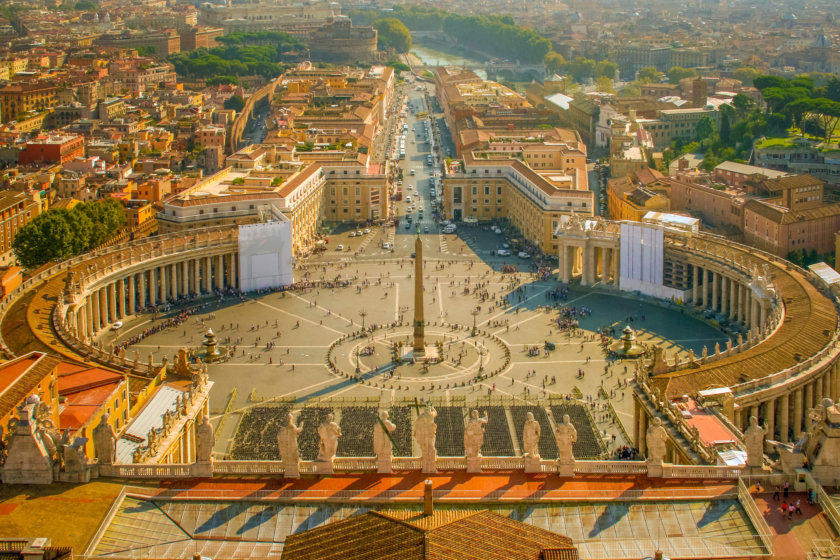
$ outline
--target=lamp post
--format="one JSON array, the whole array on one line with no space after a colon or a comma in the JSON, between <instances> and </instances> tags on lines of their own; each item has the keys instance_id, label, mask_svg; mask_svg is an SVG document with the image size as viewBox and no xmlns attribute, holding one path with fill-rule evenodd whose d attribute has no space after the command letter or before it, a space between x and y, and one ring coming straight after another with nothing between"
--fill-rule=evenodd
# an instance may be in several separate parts
<instances>
[{"instance_id":1,"label":"lamp post","mask_svg":"<svg viewBox=\"0 0 840 560\"><path fill-rule=\"evenodd\" d=\"M362 329L364 332L365 328L365 318L368 314L364 308L363 309L359 311L359 315L362 319Z\"/></svg>"},{"instance_id":2,"label":"lamp post","mask_svg":"<svg viewBox=\"0 0 840 560\"><path fill-rule=\"evenodd\" d=\"M360 373L360 361L359 363L360 358L359 356L360 352L358 348L355 351L356 358L356 362L355 373L358 374Z\"/></svg>"},{"instance_id":3,"label":"lamp post","mask_svg":"<svg viewBox=\"0 0 840 560\"><path fill-rule=\"evenodd\" d=\"M477 306L471 311L471 313L473 317L473 324L471 334L473 336L477 335L476 334L476 320L477 316L480 312Z\"/></svg>"}]
</instances>

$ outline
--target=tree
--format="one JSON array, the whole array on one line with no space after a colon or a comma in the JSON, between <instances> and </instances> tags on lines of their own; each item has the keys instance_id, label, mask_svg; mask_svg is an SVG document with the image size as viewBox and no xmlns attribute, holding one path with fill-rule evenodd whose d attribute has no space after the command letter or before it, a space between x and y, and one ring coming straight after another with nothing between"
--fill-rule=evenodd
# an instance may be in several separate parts
<instances>
[{"instance_id":1,"label":"tree","mask_svg":"<svg viewBox=\"0 0 840 560\"><path fill-rule=\"evenodd\" d=\"M596 64L594 60L582 57L577 57L568 64L568 71L576 82L581 83L595 76Z\"/></svg>"},{"instance_id":2,"label":"tree","mask_svg":"<svg viewBox=\"0 0 840 560\"><path fill-rule=\"evenodd\" d=\"M596 77L606 77L614 80L617 74L618 68L617 64L611 61L607 60L602 60L597 63L595 73Z\"/></svg>"},{"instance_id":3,"label":"tree","mask_svg":"<svg viewBox=\"0 0 840 560\"><path fill-rule=\"evenodd\" d=\"M660 83L665 75L651 66L642 68L637 75L637 79L640 83L644 84L649 83Z\"/></svg>"},{"instance_id":4,"label":"tree","mask_svg":"<svg viewBox=\"0 0 840 560\"><path fill-rule=\"evenodd\" d=\"M412 38L409 30L402 21L394 17L380 19L374 22L373 26L377 29L379 42L381 46L394 48L399 53L409 53L412 43Z\"/></svg>"},{"instance_id":5,"label":"tree","mask_svg":"<svg viewBox=\"0 0 840 560\"><path fill-rule=\"evenodd\" d=\"M607 93L614 93L615 91L613 86L613 82L612 78L605 76L600 76L595 79L597 91Z\"/></svg>"},{"instance_id":6,"label":"tree","mask_svg":"<svg viewBox=\"0 0 840 560\"><path fill-rule=\"evenodd\" d=\"M729 145L731 140L731 129L730 114L732 110L728 105L724 105L721 109L721 118L720 139L723 144ZM728 109L724 109L725 106Z\"/></svg>"},{"instance_id":7,"label":"tree","mask_svg":"<svg viewBox=\"0 0 840 560\"><path fill-rule=\"evenodd\" d=\"M551 51L545 55L543 61L546 68L549 72L556 74L562 73L567 63L564 57L558 53Z\"/></svg>"},{"instance_id":8,"label":"tree","mask_svg":"<svg viewBox=\"0 0 840 560\"><path fill-rule=\"evenodd\" d=\"M698 121L695 133L695 138L699 141L711 137L715 132L715 126L713 120L707 115L703 115Z\"/></svg>"},{"instance_id":9,"label":"tree","mask_svg":"<svg viewBox=\"0 0 840 560\"><path fill-rule=\"evenodd\" d=\"M738 80L742 82L744 86L752 86L755 78L760 75L760 72L754 68L746 66L735 69L733 72L733 77Z\"/></svg>"},{"instance_id":10,"label":"tree","mask_svg":"<svg viewBox=\"0 0 840 560\"><path fill-rule=\"evenodd\" d=\"M225 100L223 105L225 109L232 110L236 111L238 113L243 110L245 106L245 102L242 96L238 95L234 95Z\"/></svg>"},{"instance_id":11,"label":"tree","mask_svg":"<svg viewBox=\"0 0 840 560\"><path fill-rule=\"evenodd\" d=\"M667 73L668 81L672 84L678 84L682 79L689 78L693 78L697 77L697 72L692 68L685 68L678 66L674 66L669 69Z\"/></svg>"},{"instance_id":12,"label":"tree","mask_svg":"<svg viewBox=\"0 0 840 560\"><path fill-rule=\"evenodd\" d=\"M794 250L789 252L786 258L792 263L801 267L805 267L805 256L802 250Z\"/></svg>"},{"instance_id":13,"label":"tree","mask_svg":"<svg viewBox=\"0 0 840 560\"><path fill-rule=\"evenodd\" d=\"M50 261L68 258L90 250L100 245L112 237L125 223L125 214L121 203L115 199L108 199L104 201L79 204L71 210L61 209L49 210L41 214L20 229L14 239L12 247L19 262L26 268L35 268Z\"/></svg>"},{"instance_id":14,"label":"tree","mask_svg":"<svg viewBox=\"0 0 840 560\"><path fill-rule=\"evenodd\" d=\"M761 75L755 77L753 80L754 87L763 92L765 89L773 87L784 88L788 86L788 81L781 77L768 75Z\"/></svg>"}]
</instances>

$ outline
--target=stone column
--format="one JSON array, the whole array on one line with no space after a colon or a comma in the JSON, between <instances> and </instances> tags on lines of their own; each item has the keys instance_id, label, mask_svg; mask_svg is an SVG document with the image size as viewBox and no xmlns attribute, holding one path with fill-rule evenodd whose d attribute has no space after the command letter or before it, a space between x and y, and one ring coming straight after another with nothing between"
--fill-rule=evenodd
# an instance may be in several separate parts
<instances>
[{"instance_id":1,"label":"stone column","mask_svg":"<svg viewBox=\"0 0 840 560\"><path fill-rule=\"evenodd\" d=\"M704 268L701 273L702 285L702 306L704 309L708 307L709 297L709 292L708 271Z\"/></svg>"},{"instance_id":2,"label":"stone column","mask_svg":"<svg viewBox=\"0 0 840 560\"><path fill-rule=\"evenodd\" d=\"M145 308L147 305L146 277L146 271L138 272L138 282L139 286L138 293L138 303L141 308Z\"/></svg>"},{"instance_id":3,"label":"stone column","mask_svg":"<svg viewBox=\"0 0 840 560\"><path fill-rule=\"evenodd\" d=\"M595 276L595 261L594 248L587 245L584 246L583 253L582 285L587 286L594 284Z\"/></svg>"},{"instance_id":4,"label":"stone column","mask_svg":"<svg viewBox=\"0 0 840 560\"><path fill-rule=\"evenodd\" d=\"M107 288L108 306L108 313L110 322L115 322L117 317L116 287L114 282L108 284Z\"/></svg>"},{"instance_id":5,"label":"stone column","mask_svg":"<svg viewBox=\"0 0 840 560\"><path fill-rule=\"evenodd\" d=\"M158 272L160 280L160 294L161 302L165 302L167 298L167 285L168 267L165 265L163 265L158 268Z\"/></svg>"},{"instance_id":6,"label":"stone column","mask_svg":"<svg viewBox=\"0 0 840 560\"><path fill-rule=\"evenodd\" d=\"M181 291L182 295L189 295L190 290L189 281L190 276L189 273L189 260L185 260L181 262Z\"/></svg>"},{"instance_id":7,"label":"stone column","mask_svg":"<svg viewBox=\"0 0 840 560\"><path fill-rule=\"evenodd\" d=\"M224 262L223 255L219 254L216 258L216 264L217 268L216 275L216 288L220 291L224 289Z\"/></svg>"},{"instance_id":8,"label":"stone column","mask_svg":"<svg viewBox=\"0 0 840 560\"><path fill-rule=\"evenodd\" d=\"M198 294L201 292L200 273L200 259L192 259L193 271L193 283L192 290L194 294Z\"/></svg>"},{"instance_id":9,"label":"stone column","mask_svg":"<svg viewBox=\"0 0 840 560\"><path fill-rule=\"evenodd\" d=\"M788 435L789 431L790 401L790 396L789 392L785 392L780 398L779 425L779 430L780 436L779 441L786 443L790 440Z\"/></svg>"},{"instance_id":10,"label":"stone column","mask_svg":"<svg viewBox=\"0 0 840 560\"><path fill-rule=\"evenodd\" d=\"M211 259L209 256L204 258L204 273L202 276L202 284L204 293L209 293L212 291L211 276Z\"/></svg>"},{"instance_id":11,"label":"stone column","mask_svg":"<svg viewBox=\"0 0 840 560\"><path fill-rule=\"evenodd\" d=\"M561 244L561 248L559 254L559 274L561 282L568 284L571 276L570 272L571 268L570 247L562 243Z\"/></svg>"},{"instance_id":12,"label":"stone column","mask_svg":"<svg viewBox=\"0 0 840 560\"><path fill-rule=\"evenodd\" d=\"M793 415L791 424L793 432L793 439L796 440L802 430L803 410L803 390L801 386L794 391L794 400Z\"/></svg>"},{"instance_id":13,"label":"stone column","mask_svg":"<svg viewBox=\"0 0 840 560\"><path fill-rule=\"evenodd\" d=\"M98 290L99 305L100 317L100 324L103 329L107 326L108 322L108 306L107 289L104 287Z\"/></svg>"},{"instance_id":14,"label":"stone column","mask_svg":"<svg viewBox=\"0 0 840 560\"><path fill-rule=\"evenodd\" d=\"M169 265L170 269L170 296L172 300L176 300L179 296L178 267L177 263L173 263Z\"/></svg>"},{"instance_id":15,"label":"stone column","mask_svg":"<svg viewBox=\"0 0 840 560\"><path fill-rule=\"evenodd\" d=\"M729 314L730 320L737 321L738 309L737 305L737 301L739 285L735 279L730 279L730 286L729 293L730 291Z\"/></svg>"},{"instance_id":16,"label":"stone column","mask_svg":"<svg viewBox=\"0 0 840 560\"><path fill-rule=\"evenodd\" d=\"M831 372L831 397L836 403L840 398L840 362L836 361L832 363Z\"/></svg>"},{"instance_id":17,"label":"stone column","mask_svg":"<svg viewBox=\"0 0 840 560\"><path fill-rule=\"evenodd\" d=\"M128 299L128 314L133 316L135 314L136 308L135 300L137 295L136 290L136 284L135 275L131 274L129 277Z\"/></svg>"},{"instance_id":18,"label":"stone column","mask_svg":"<svg viewBox=\"0 0 840 560\"><path fill-rule=\"evenodd\" d=\"M830 398L831 391L830 380L830 376L831 370L829 366L829 369L825 370L822 375L818 382L821 386L817 398L817 403L821 403L823 398Z\"/></svg>"},{"instance_id":19,"label":"stone column","mask_svg":"<svg viewBox=\"0 0 840 560\"><path fill-rule=\"evenodd\" d=\"M157 293L158 285L156 275L157 271L156 266L148 270L149 280L149 306L155 306L157 302Z\"/></svg>"},{"instance_id":20,"label":"stone column","mask_svg":"<svg viewBox=\"0 0 840 560\"><path fill-rule=\"evenodd\" d=\"M720 312L725 315L728 314L728 301L727 294L728 296L729 278L726 276L721 276L721 289L720 308Z\"/></svg>"},{"instance_id":21,"label":"stone column","mask_svg":"<svg viewBox=\"0 0 840 560\"><path fill-rule=\"evenodd\" d=\"M641 456L646 456L646 434L648 426L648 422L647 413L644 411L642 411L640 421L640 436L638 446L638 451Z\"/></svg>"},{"instance_id":22,"label":"stone column","mask_svg":"<svg viewBox=\"0 0 840 560\"><path fill-rule=\"evenodd\" d=\"M601 247L601 284L605 285L609 283L610 274L609 269L609 249L605 247Z\"/></svg>"},{"instance_id":23,"label":"stone column","mask_svg":"<svg viewBox=\"0 0 840 560\"><path fill-rule=\"evenodd\" d=\"M613 257L613 283L617 290L620 286L620 247L615 247L617 248L612 249Z\"/></svg>"},{"instance_id":24,"label":"stone column","mask_svg":"<svg viewBox=\"0 0 840 560\"><path fill-rule=\"evenodd\" d=\"M126 298L125 281L122 277L117 281L118 295L118 300L119 306L118 313L119 319L125 318L126 314Z\"/></svg>"},{"instance_id":25,"label":"stone column","mask_svg":"<svg viewBox=\"0 0 840 560\"><path fill-rule=\"evenodd\" d=\"M692 267L692 278L693 282L692 289L692 302L694 306L697 306L699 302L699 270L696 265Z\"/></svg>"},{"instance_id":26,"label":"stone column","mask_svg":"<svg viewBox=\"0 0 840 560\"><path fill-rule=\"evenodd\" d=\"M94 322L94 318L98 313L94 313L93 299L92 295L88 295L85 306L87 311L85 312L86 318L86 333L87 337L91 337L95 332Z\"/></svg>"},{"instance_id":27,"label":"stone column","mask_svg":"<svg viewBox=\"0 0 840 560\"><path fill-rule=\"evenodd\" d=\"M771 399L764 403L765 409L765 425L767 429L767 435L768 439L776 440L775 433L775 399Z\"/></svg>"},{"instance_id":28,"label":"stone column","mask_svg":"<svg viewBox=\"0 0 840 560\"><path fill-rule=\"evenodd\" d=\"M719 291L720 279L720 275L716 272L712 271L712 297L711 306L714 312L718 310Z\"/></svg>"},{"instance_id":29,"label":"stone column","mask_svg":"<svg viewBox=\"0 0 840 560\"><path fill-rule=\"evenodd\" d=\"M759 301L760 317L760 321L759 325L763 328L766 323L767 317L767 308L768 304L764 301Z\"/></svg>"},{"instance_id":30,"label":"stone column","mask_svg":"<svg viewBox=\"0 0 840 560\"><path fill-rule=\"evenodd\" d=\"M743 429L742 422L742 409L737 407L734 411L734 415L733 422L738 429L741 430Z\"/></svg>"}]
</instances>

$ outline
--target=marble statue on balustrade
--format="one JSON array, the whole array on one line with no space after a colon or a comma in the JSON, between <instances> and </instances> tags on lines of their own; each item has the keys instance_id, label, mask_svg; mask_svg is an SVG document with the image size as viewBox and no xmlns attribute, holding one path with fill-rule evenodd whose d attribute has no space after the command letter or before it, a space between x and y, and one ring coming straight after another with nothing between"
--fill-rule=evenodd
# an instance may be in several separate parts
<instances>
[{"instance_id":1,"label":"marble statue on balustrade","mask_svg":"<svg viewBox=\"0 0 840 560\"><path fill-rule=\"evenodd\" d=\"M647 459L649 476L661 476L662 466L665 460L667 449L668 434L662 423L661 418L655 417L651 420L645 434L645 439L647 451L646 455Z\"/></svg>"},{"instance_id":2,"label":"marble statue on balustrade","mask_svg":"<svg viewBox=\"0 0 840 560\"><path fill-rule=\"evenodd\" d=\"M562 476L573 476L573 471L575 460L573 446L577 441L578 436L575 426L571 423L569 415L563 415L563 422L557 425L555 429L555 439L558 450L558 473Z\"/></svg>"},{"instance_id":3,"label":"marble statue on balustrade","mask_svg":"<svg viewBox=\"0 0 840 560\"><path fill-rule=\"evenodd\" d=\"M92 432L95 454L100 465L112 465L116 459L116 446L117 438L116 433L113 427L109 422L109 412L102 415L99 423Z\"/></svg>"},{"instance_id":4,"label":"marble statue on balustrade","mask_svg":"<svg viewBox=\"0 0 840 560\"><path fill-rule=\"evenodd\" d=\"M433 473L437 471L436 464L436 436L437 426L435 420L437 413L433 406L429 405L423 412L419 414L415 422L414 437L421 451L422 472L426 473Z\"/></svg>"},{"instance_id":5,"label":"marble statue on balustrade","mask_svg":"<svg viewBox=\"0 0 840 560\"><path fill-rule=\"evenodd\" d=\"M326 415L325 420L318 426L319 444L319 450L317 458L319 473L329 474L333 472L333 463L336 454L338 443L338 439L342 434L339 426L334 420L334 415L331 413Z\"/></svg>"},{"instance_id":6,"label":"marble statue on balustrade","mask_svg":"<svg viewBox=\"0 0 840 560\"><path fill-rule=\"evenodd\" d=\"M396 425L389 420L389 412L384 410L380 411L378 421L374 424L373 433L373 444L378 466L377 471L381 473L388 473L392 472L392 467L391 463L393 450L393 444L391 435L396 429Z\"/></svg>"},{"instance_id":7,"label":"marble statue on balustrade","mask_svg":"<svg viewBox=\"0 0 840 560\"><path fill-rule=\"evenodd\" d=\"M467 472L480 472L481 468L481 448L484 442L485 426L488 421L486 410L483 417L479 417L478 411L474 409L470 413L470 417L467 421L464 433L464 439L465 453L467 461Z\"/></svg>"},{"instance_id":8,"label":"marble statue on balustrade","mask_svg":"<svg viewBox=\"0 0 840 560\"><path fill-rule=\"evenodd\" d=\"M303 423L296 426L293 413L289 412L287 416L287 420L286 425L282 426L278 432L277 439L280 457L284 467L284 476L287 478L299 478L299 474L300 470L299 465L300 460L298 438L303 429Z\"/></svg>"},{"instance_id":9,"label":"marble statue on balustrade","mask_svg":"<svg viewBox=\"0 0 840 560\"><path fill-rule=\"evenodd\" d=\"M212 462L212 456L215 445L215 435L214 430L210 422L209 415L204 414L201 422L196 429L196 460L199 462Z\"/></svg>"},{"instance_id":10,"label":"marble statue on balustrade","mask_svg":"<svg viewBox=\"0 0 840 560\"><path fill-rule=\"evenodd\" d=\"M538 446L541 433L541 427L538 421L535 420L532 412L526 413L526 421L523 427L522 439L523 443L522 448L524 464L526 472L541 472L541 458L539 454Z\"/></svg>"},{"instance_id":11,"label":"marble statue on balustrade","mask_svg":"<svg viewBox=\"0 0 840 560\"><path fill-rule=\"evenodd\" d=\"M526 413L526 421L523 428L523 445L522 449L524 457L532 457L538 459L540 458L538 446L541 434L541 427L538 421L536 421L532 412Z\"/></svg>"},{"instance_id":12,"label":"marble statue on balustrade","mask_svg":"<svg viewBox=\"0 0 840 560\"><path fill-rule=\"evenodd\" d=\"M750 416L750 426L744 431L744 443L747 455L747 468L761 470L764 462L764 444L767 431L767 428L759 425L757 416Z\"/></svg>"}]
</instances>

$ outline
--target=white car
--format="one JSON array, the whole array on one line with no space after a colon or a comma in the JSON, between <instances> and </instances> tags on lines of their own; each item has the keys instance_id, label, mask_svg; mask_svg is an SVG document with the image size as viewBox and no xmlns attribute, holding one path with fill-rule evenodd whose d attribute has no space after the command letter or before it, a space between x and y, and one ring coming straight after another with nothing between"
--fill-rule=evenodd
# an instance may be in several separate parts
<instances>
[{"instance_id":1,"label":"white car","mask_svg":"<svg viewBox=\"0 0 840 560\"><path fill-rule=\"evenodd\" d=\"M372 231L368 228L367 227L364 231L365 234L368 234Z\"/></svg>"},{"instance_id":2,"label":"white car","mask_svg":"<svg viewBox=\"0 0 840 560\"><path fill-rule=\"evenodd\" d=\"M344 248L343 244L338 244L336 248L337 251L341 251L345 249Z\"/></svg>"},{"instance_id":3,"label":"white car","mask_svg":"<svg viewBox=\"0 0 840 560\"><path fill-rule=\"evenodd\" d=\"M385 243L384 242L382 248L387 250L392 248L391 244L388 242Z\"/></svg>"},{"instance_id":4,"label":"white car","mask_svg":"<svg viewBox=\"0 0 840 560\"><path fill-rule=\"evenodd\" d=\"M522 259L527 259L531 257L532 256L528 253L523 251L518 253L518 257Z\"/></svg>"},{"instance_id":5,"label":"white car","mask_svg":"<svg viewBox=\"0 0 840 560\"><path fill-rule=\"evenodd\" d=\"M355 231L351 231L349 234L349 237L355 237L356 235Z\"/></svg>"},{"instance_id":6,"label":"white car","mask_svg":"<svg viewBox=\"0 0 840 560\"><path fill-rule=\"evenodd\" d=\"M362 236L364 234L362 230L360 230L356 232L357 237L358 236Z\"/></svg>"},{"instance_id":7,"label":"white car","mask_svg":"<svg viewBox=\"0 0 840 560\"><path fill-rule=\"evenodd\" d=\"M123 322L119 321L117 321L112 325L112 329L115 330L117 330L123 326Z\"/></svg>"},{"instance_id":8,"label":"white car","mask_svg":"<svg viewBox=\"0 0 840 560\"><path fill-rule=\"evenodd\" d=\"M510 251L502 249L501 249L497 251L497 255L500 256L506 257L511 255Z\"/></svg>"}]
</instances>

